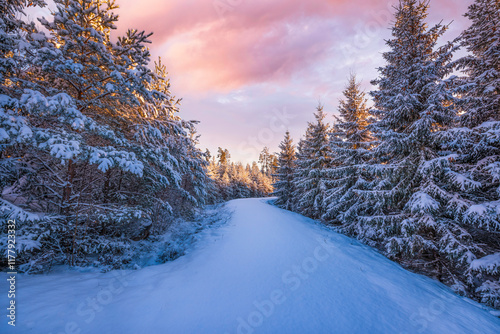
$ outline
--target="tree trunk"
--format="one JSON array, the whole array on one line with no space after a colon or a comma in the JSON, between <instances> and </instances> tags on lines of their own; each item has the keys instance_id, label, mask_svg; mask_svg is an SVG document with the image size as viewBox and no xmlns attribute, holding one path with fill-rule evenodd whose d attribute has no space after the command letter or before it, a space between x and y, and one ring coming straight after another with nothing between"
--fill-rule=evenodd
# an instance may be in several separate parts
<instances>
[{"instance_id":1,"label":"tree trunk","mask_svg":"<svg viewBox=\"0 0 500 334\"><path fill-rule=\"evenodd\" d=\"M71 195L73 186L73 182L75 175L75 168L72 160L71 158L68 162L67 177L65 186L63 190L63 194L61 202L61 213L65 214L69 213L69 206L68 204L71 198Z\"/></svg>"}]
</instances>

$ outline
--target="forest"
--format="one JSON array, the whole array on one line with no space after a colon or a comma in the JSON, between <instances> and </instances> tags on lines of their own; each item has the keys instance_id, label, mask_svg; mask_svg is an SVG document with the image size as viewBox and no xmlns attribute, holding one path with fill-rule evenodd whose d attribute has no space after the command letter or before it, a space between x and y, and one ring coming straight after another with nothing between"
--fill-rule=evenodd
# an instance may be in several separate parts
<instances>
[{"instance_id":1,"label":"forest","mask_svg":"<svg viewBox=\"0 0 500 334\"><path fill-rule=\"evenodd\" d=\"M138 241L166 231L175 222L186 222L198 215L203 206L234 198L267 196L272 190L271 171L268 167L272 154L264 150L260 169L255 162L251 167L231 163L229 151L221 149L214 158L199 148L195 121L185 121L180 115L180 100L172 96L166 70L160 59L152 63L148 48L150 33L129 29L124 36L113 38L112 33L117 27L118 16L113 12L117 7L114 1L88 0L56 0L57 9L50 18L38 18L38 23L23 21L22 11L29 6L46 6L44 1L1 1L0 42L0 211L2 234L0 244L7 250L7 221L16 221L17 262L21 271L29 273L43 272L58 264L68 264L72 266L103 266L110 269L123 267L130 263ZM2 267L7 267L7 259L2 258Z\"/></svg>"},{"instance_id":2,"label":"forest","mask_svg":"<svg viewBox=\"0 0 500 334\"><path fill-rule=\"evenodd\" d=\"M391 39L385 41L389 50L383 53L385 64L378 68L379 77L370 82L376 89L365 95L354 73L348 80L334 120L330 123L321 105L314 114L315 121L308 124L306 133L295 146L288 132L280 145L278 170L274 193L279 206L338 227L339 231L377 248L388 257L417 272L426 274L452 287L456 293L471 297L496 308L500 308L500 59L500 5L498 1L476 0L465 15L472 24L453 41L443 42L439 40L449 26L441 24L428 26L426 19L430 3L407 0L401 2L396 9ZM465 57L453 57L459 49L468 51Z\"/></svg>"},{"instance_id":3,"label":"forest","mask_svg":"<svg viewBox=\"0 0 500 334\"><path fill-rule=\"evenodd\" d=\"M331 120L320 103L304 135L295 143L288 131L275 154L265 146L256 162L246 165L231 160L230 152L222 145L215 154L200 149L197 122L182 119L181 100L173 96L166 67L159 58L153 62L148 48L151 33L132 29L116 38L118 19L114 0L54 0L57 9L48 17L32 22L21 14L30 6L47 6L44 0L0 0L0 248L8 249L8 226L15 222L18 271L26 273L43 273L57 265L100 267L103 271L130 267L147 240L156 240L175 225L187 225L202 218L205 208L236 198L276 196L275 205L319 221L378 250L384 255L411 270L439 280L458 293L500 310L500 5L498 0L475 0L465 15L471 25L452 41L440 41L449 26L442 23L428 25L429 2L401 0L396 8L389 39L371 92L365 93L354 72L348 80L335 116ZM9 266L6 258L1 259L0 269ZM171 260L173 256L164 256L160 262Z\"/></svg>"}]
</instances>

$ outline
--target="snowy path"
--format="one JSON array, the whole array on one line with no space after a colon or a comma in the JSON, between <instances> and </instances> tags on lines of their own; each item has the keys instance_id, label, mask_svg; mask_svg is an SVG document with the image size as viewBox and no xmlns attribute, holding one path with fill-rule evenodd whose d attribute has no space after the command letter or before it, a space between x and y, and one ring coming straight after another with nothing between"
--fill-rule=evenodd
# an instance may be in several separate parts
<instances>
[{"instance_id":1,"label":"snowy path","mask_svg":"<svg viewBox=\"0 0 500 334\"><path fill-rule=\"evenodd\" d=\"M445 287L427 278L410 273L368 248L344 236L329 231L301 216L278 209L258 199L232 201L228 205L234 213L229 223L221 228L208 230L190 253L172 262L135 271L121 271L104 274L88 273L67 273L44 276L18 277L18 316L16 329L8 328L4 314L0 326L0 332L33 333L172 333L176 334L247 333L299 334L342 333L500 333L500 321L471 301L455 296ZM3 273L0 291L8 291ZM6 293L2 292L2 310L6 304Z\"/></svg>"}]
</instances>

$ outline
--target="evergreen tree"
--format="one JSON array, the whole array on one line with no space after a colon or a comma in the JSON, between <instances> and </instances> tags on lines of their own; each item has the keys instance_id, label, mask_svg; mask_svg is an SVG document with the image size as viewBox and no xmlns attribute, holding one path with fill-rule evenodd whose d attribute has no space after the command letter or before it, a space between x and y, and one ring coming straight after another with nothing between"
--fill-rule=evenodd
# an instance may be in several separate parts
<instances>
[{"instance_id":1,"label":"evergreen tree","mask_svg":"<svg viewBox=\"0 0 500 334\"><path fill-rule=\"evenodd\" d=\"M295 156L295 146L288 130L286 131L284 139L279 145L280 151L278 157L278 166L274 175L275 181L273 185L274 189L273 195L278 197L276 201L277 205L287 210L292 210L293 206L293 196L294 190L293 181L296 157Z\"/></svg>"},{"instance_id":2,"label":"evergreen tree","mask_svg":"<svg viewBox=\"0 0 500 334\"><path fill-rule=\"evenodd\" d=\"M171 96L164 66L159 61L154 72L149 69L148 34L131 31L113 43L110 30L116 29L117 16L111 11L116 7L113 1L87 0L58 0L51 21L44 19L39 20L50 35L37 31L33 24L25 24L10 18L17 26L9 24L8 38L14 38L17 48L1 55L13 66L3 72L2 95L0 138L1 151L2 195L0 206L0 217L17 219L19 223L19 262L26 271L42 270L52 263L84 264L93 261L120 266L122 259L114 255L125 252L133 235L138 234L147 237L152 223L161 224L175 216L192 214L194 207L204 204L206 177L204 156L196 147L195 123L183 121L178 115L178 101ZM19 13L24 2L16 1L7 13ZM44 212L40 216L30 212Z\"/></svg>"},{"instance_id":3,"label":"evergreen tree","mask_svg":"<svg viewBox=\"0 0 500 334\"><path fill-rule=\"evenodd\" d=\"M10 154L6 150L17 145L32 145L33 133L28 120L22 110L23 106L21 99L23 94L27 95L24 90L29 87L29 78L27 82L22 79L22 74L29 65L28 56L34 52L34 48L27 40L27 35L43 36L38 33L33 22L23 22L24 11L27 6L45 6L45 2L41 0L30 1L22 0L0 0L0 123L0 159ZM0 187L4 183L0 181ZM6 163L11 165L11 161ZM9 168L5 165L4 169Z\"/></svg>"},{"instance_id":4,"label":"evergreen tree","mask_svg":"<svg viewBox=\"0 0 500 334\"><path fill-rule=\"evenodd\" d=\"M139 155L141 147L129 139L136 134L128 130L136 128L137 112L143 104L169 99L160 92L150 90L154 76L148 68L149 58L147 35L129 30L126 37L120 37L116 43L111 41L111 31L116 29L117 16L112 12L116 7L113 1L89 0L56 0L56 9L50 22L44 18L39 20L51 37L30 34L32 44L40 45L33 61L33 65L27 74L36 79L32 87L46 96L57 97L62 101L69 101L75 107L68 113L65 126L59 126L56 118L52 118L50 128L36 135L44 142L38 145L62 161L66 168L58 173L66 183L61 191L60 212L79 214L85 197L80 191L86 188L88 197L96 191L101 194L103 203L110 203L111 184L114 172L121 171L143 178L145 164ZM105 174L104 179L91 187L87 187L82 176L89 163ZM33 110L45 103L42 95L41 100L29 99ZM46 189L56 190L50 182L45 185ZM44 46L48 41L53 47ZM57 191L49 196L58 196ZM123 184L121 178L116 182ZM47 118L38 121L47 122ZM114 210L110 205L109 212Z\"/></svg>"},{"instance_id":5,"label":"evergreen tree","mask_svg":"<svg viewBox=\"0 0 500 334\"><path fill-rule=\"evenodd\" d=\"M466 187L475 187L477 183L452 170L450 166L456 155L443 149L442 134L453 126L457 113L449 83L444 80L452 71L450 63L454 49L450 43L442 47L437 47L437 40L448 28L439 24L428 29L425 22L429 3L413 0L402 0L397 8L395 25L392 29L393 38L387 41L390 50L382 55L388 64L379 69L380 77L372 82L380 89L371 93L375 101L373 113L379 120L372 128L380 143L374 150L375 164L368 167L376 183L370 190L355 190L362 200L368 203L366 212L360 218L359 237L383 245L389 256L396 258L405 257L412 266L418 263L415 259L424 259L435 264L433 268L441 279L450 283L458 290L464 288L456 268L463 268L474 259L479 248L472 240L470 233L454 219L457 213L457 208L463 200L457 190Z\"/></svg>"},{"instance_id":6,"label":"evergreen tree","mask_svg":"<svg viewBox=\"0 0 500 334\"><path fill-rule=\"evenodd\" d=\"M276 174L279 164L279 162L277 154L271 154L270 161L269 170L269 174L268 174L273 180L273 175Z\"/></svg>"},{"instance_id":7,"label":"evergreen tree","mask_svg":"<svg viewBox=\"0 0 500 334\"><path fill-rule=\"evenodd\" d=\"M500 121L500 115L500 3L496 0L475 0L465 15L472 21L471 26L462 33L459 39L461 45L470 53L456 62L457 69L464 71L468 76L461 78L457 91L461 96L461 102L465 112L462 118L463 125L473 128L487 121Z\"/></svg>"},{"instance_id":8,"label":"evergreen tree","mask_svg":"<svg viewBox=\"0 0 500 334\"><path fill-rule=\"evenodd\" d=\"M463 127L455 129L443 138L449 143L447 148L458 153L452 164L453 172L462 173L475 182L473 187L465 186L461 189L462 200L457 208L456 220L473 230L475 241L482 246L482 250L485 257L472 262L467 271L467 282L472 291L472 295L491 306L500 308L500 273L498 269L498 252L498 244L489 235L500 232L500 86L500 3L495 0L476 0L470 7L465 16L471 20L471 26L460 35L459 42L470 53L456 62L457 68L465 72L466 76L459 78L456 91L460 96L459 104L462 109L460 120Z\"/></svg>"},{"instance_id":9,"label":"evergreen tree","mask_svg":"<svg viewBox=\"0 0 500 334\"><path fill-rule=\"evenodd\" d=\"M478 0L471 5L466 15L472 22L471 26L463 32L460 38L461 44L471 53L456 62L457 67L465 72L466 76L458 79L457 91L460 95L459 104L462 109L460 120L465 127L456 129L446 138L450 143L447 148L456 151L458 155L454 162L454 170L464 173L476 182L474 187L469 187L463 196L467 198L460 208L462 215L457 215L457 219L461 219L470 224L492 231L500 230L499 218L500 182L500 68L500 45L500 4L496 1Z\"/></svg>"},{"instance_id":10,"label":"evergreen tree","mask_svg":"<svg viewBox=\"0 0 500 334\"><path fill-rule=\"evenodd\" d=\"M328 141L330 129L329 124L325 122L326 113L324 113L322 105L319 105L314 116L317 122L309 123L305 138L299 142L299 151L297 157L297 168L294 177L294 186L295 190L294 195L296 203L295 210L309 217L316 219L322 217L324 213L324 203L327 189L325 180L322 176L324 170L330 166L331 160L331 154Z\"/></svg>"},{"instance_id":11,"label":"evergreen tree","mask_svg":"<svg viewBox=\"0 0 500 334\"><path fill-rule=\"evenodd\" d=\"M356 80L355 74L351 74L349 81L343 93L345 98L339 102L339 117L335 116L336 122L330 135L330 147L332 155L332 166L324 171L324 176L328 181L328 189L326 201L327 211L322 219L344 223L344 228L350 227L351 223L357 224L356 215L357 211L363 211L365 203L358 201L358 197L354 190L368 190L369 176L366 172L365 164L369 161L370 155L369 148L373 145L372 138L368 129L369 116L369 109L366 105L367 101L365 93L360 90L360 84Z\"/></svg>"},{"instance_id":12,"label":"evergreen tree","mask_svg":"<svg viewBox=\"0 0 500 334\"><path fill-rule=\"evenodd\" d=\"M259 156L259 162L261 165L261 171L265 174L269 176L273 175L277 166L277 159L276 155L269 152L269 148L265 146Z\"/></svg>"},{"instance_id":13,"label":"evergreen tree","mask_svg":"<svg viewBox=\"0 0 500 334\"><path fill-rule=\"evenodd\" d=\"M262 197L268 196L273 190L270 177L261 171L256 162L253 162L251 168L248 164L245 169L241 163L232 163L229 160L231 155L227 149L223 149L219 147L217 156L218 160L212 159L208 168L208 175L215 185L216 194L211 197L216 201L236 199L237 198Z\"/></svg>"},{"instance_id":14,"label":"evergreen tree","mask_svg":"<svg viewBox=\"0 0 500 334\"><path fill-rule=\"evenodd\" d=\"M36 51L26 38L31 34L39 36L33 22L23 21L24 11L27 6L45 6L45 2L41 0L30 1L20 0L0 0L0 167L0 230L1 234L0 245L7 250L7 223L9 219L16 220L16 244L17 262L22 265L31 255L39 249L43 241L52 237L47 231L48 226L58 229L55 223L49 226L49 218L42 220L41 216L27 210L28 206L32 202L30 198L17 196L18 193L26 188L35 188L30 184L29 174L33 174L33 168L22 159L25 151L35 149L37 144L34 138L34 131L24 104L27 98L34 94L25 90L31 82L23 80L22 74L30 64L28 56ZM58 109L57 102L52 100L50 105L54 109ZM40 238L40 233L46 233L46 238ZM42 108L41 113L48 108Z\"/></svg>"}]
</instances>

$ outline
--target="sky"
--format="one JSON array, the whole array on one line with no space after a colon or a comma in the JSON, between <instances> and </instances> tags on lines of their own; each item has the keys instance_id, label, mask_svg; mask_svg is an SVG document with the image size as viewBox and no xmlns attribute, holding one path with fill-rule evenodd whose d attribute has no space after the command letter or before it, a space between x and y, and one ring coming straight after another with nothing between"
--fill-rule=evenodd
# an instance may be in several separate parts
<instances>
[{"instance_id":1,"label":"sky","mask_svg":"<svg viewBox=\"0 0 500 334\"><path fill-rule=\"evenodd\" d=\"M320 102L330 116L327 121L331 122L350 72L355 72L366 92L373 89L369 82L378 76L376 68L384 65L381 53L386 49L384 40L390 37L390 29L396 0L144 0L117 0L119 17L118 30L121 34L131 28L153 33L150 49L153 61L160 56L168 71L174 95L182 100L180 117L199 121L200 148L207 148L215 155L218 147L228 148L233 161L249 162L255 160L265 145L274 153L288 128L296 143L303 134L308 121L312 121L315 108ZM443 40L456 38L470 23L463 16L472 0L430 0L429 24L452 23Z\"/></svg>"}]
</instances>

